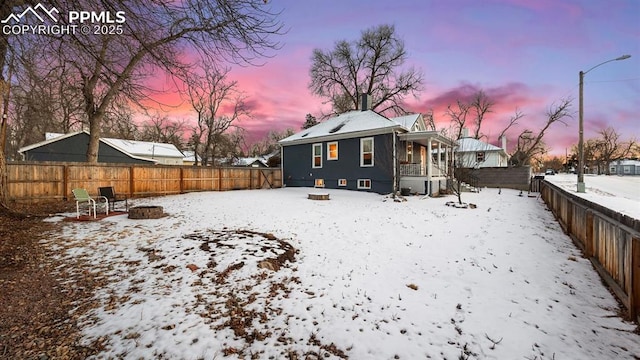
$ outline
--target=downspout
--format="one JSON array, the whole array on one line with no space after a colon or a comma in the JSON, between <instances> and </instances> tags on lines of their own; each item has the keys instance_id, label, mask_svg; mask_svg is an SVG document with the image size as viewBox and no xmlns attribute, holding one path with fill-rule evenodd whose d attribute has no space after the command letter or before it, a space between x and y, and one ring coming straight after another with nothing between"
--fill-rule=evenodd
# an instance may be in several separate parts
<instances>
[{"instance_id":1,"label":"downspout","mask_svg":"<svg viewBox=\"0 0 640 360\"><path fill-rule=\"evenodd\" d=\"M396 138L397 134L396 130L392 130L393 156L393 184L392 189L394 195L397 191L397 153Z\"/></svg>"},{"instance_id":2,"label":"downspout","mask_svg":"<svg viewBox=\"0 0 640 360\"><path fill-rule=\"evenodd\" d=\"M281 182L281 188L284 188L285 186L284 171L284 148L282 144L279 144L280 148L280 162Z\"/></svg>"}]
</instances>

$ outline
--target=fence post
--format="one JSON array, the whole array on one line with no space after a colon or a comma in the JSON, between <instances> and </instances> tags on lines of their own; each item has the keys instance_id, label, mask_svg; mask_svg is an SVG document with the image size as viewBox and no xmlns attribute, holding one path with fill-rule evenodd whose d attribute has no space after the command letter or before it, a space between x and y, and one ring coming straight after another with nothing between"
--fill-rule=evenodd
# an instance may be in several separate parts
<instances>
[{"instance_id":1,"label":"fence post","mask_svg":"<svg viewBox=\"0 0 640 360\"><path fill-rule=\"evenodd\" d=\"M135 192L134 181L134 166L130 166L129 169L130 174L129 179L129 197L134 197Z\"/></svg>"},{"instance_id":2,"label":"fence post","mask_svg":"<svg viewBox=\"0 0 640 360\"><path fill-rule=\"evenodd\" d=\"M180 167L179 184L179 190L180 194L184 194L184 171L183 173L184 168L182 167Z\"/></svg>"},{"instance_id":3,"label":"fence post","mask_svg":"<svg viewBox=\"0 0 640 360\"><path fill-rule=\"evenodd\" d=\"M595 251L594 236L594 218L593 213L590 209L586 209L586 223L584 244L585 254L587 258L593 257ZM578 206L576 203L574 206ZM577 238L577 233L576 236Z\"/></svg>"},{"instance_id":4,"label":"fence post","mask_svg":"<svg viewBox=\"0 0 640 360\"><path fill-rule=\"evenodd\" d=\"M69 172L68 165L64 164L62 169L63 173L63 200L67 201L68 199L68 195L71 191L69 188Z\"/></svg>"},{"instance_id":5,"label":"fence post","mask_svg":"<svg viewBox=\"0 0 640 360\"><path fill-rule=\"evenodd\" d=\"M576 237L576 232L574 228L574 224L573 220L575 208L577 204L569 202L566 209L567 213L566 224L567 233L572 234Z\"/></svg>"},{"instance_id":6,"label":"fence post","mask_svg":"<svg viewBox=\"0 0 640 360\"><path fill-rule=\"evenodd\" d=\"M640 237L631 237L631 288L629 294L629 312L631 319L639 323L640 323Z\"/></svg>"}]
</instances>

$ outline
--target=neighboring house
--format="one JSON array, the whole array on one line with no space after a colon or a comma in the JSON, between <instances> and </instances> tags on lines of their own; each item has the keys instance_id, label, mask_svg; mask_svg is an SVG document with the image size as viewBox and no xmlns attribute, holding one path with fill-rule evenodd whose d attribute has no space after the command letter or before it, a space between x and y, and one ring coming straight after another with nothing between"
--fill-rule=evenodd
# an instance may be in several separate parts
<instances>
[{"instance_id":1,"label":"neighboring house","mask_svg":"<svg viewBox=\"0 0 640 360\"><path fill-rule=\"evenodd\" d=\"M610 163L609 167L609 171L611 175L640 175L640 160L618 160Z\"/></svg>"},{"instance_id":2,"label":"neighboring house","mask_svg":"<svg viewBox=\"0 0 640 360\"><path fill-rule=\"evenodd\" d=\"M98 153L98 162L105 163L139 163L173 165L183 165L184 154L172 144L129 140L106 138L101 138ZM25 161L85 162L89 139L89 133L85 131L72 133L59 135L49 133L44 141L18 149Z\"/></svg>"},{"instance_id":3,"label":"neighboring house","mask_svg":"<svg viewBox=\"0 0 640 360\"><path fill-rule=\"evenodd\" d=\"M184 155L183 160L183 165L197 165L201 165L202 163L200 156L196 155L194 151L181 151ZM197 163L196 161L197 158Z\"/></svg>"},{"instance_id":4,"label":"neighboring house","mask_svg":"<svg viewBox=\"0 0 640 360\"><path fill-rule=\"evenodd\" d=\"M279 143L282 147L281 157L283 172L283 182L287 186L320 187L390 193L401 188L411 188L413 192L435 194L446 185L446 173L447 165L452 156L453 141L434 131L424 131L425 125L421 115L417 114L409 116L390 119L371 110L355 110L337 116L283 139Z\"/></svg>"},{"instance_id":5,"label":"neighboring house","mask_svg":"<svg viewBox=\"0 0 640 360\"><path fill-rule=\"evenodd\" d=\"M267 162L269 160L261 156L259 157L245 157L234 159L232 162L232 166L247 167L268 167Z\"/></svg>"},{"instance_id":6,"label":"neighboring house","mask_svg":"<svg viewBox=\"0 0 640 360\"><path fill-rule=\"evenodd\" d=\"M508 167L508 155L506 152L506 137L502 137L502 147L498 147L481 141L477 139L469 137L463 137L458 140L458 145L455 151L456 153L456 161L458 161L458 167L467 168L503 167Z\"/></svg>"}]
</instances>

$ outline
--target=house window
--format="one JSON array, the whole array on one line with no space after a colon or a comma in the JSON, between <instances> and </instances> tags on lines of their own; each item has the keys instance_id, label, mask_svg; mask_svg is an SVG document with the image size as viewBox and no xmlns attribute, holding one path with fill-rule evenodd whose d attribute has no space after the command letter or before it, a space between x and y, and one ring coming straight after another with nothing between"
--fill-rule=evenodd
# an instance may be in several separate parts
<instances>
[{"instance_id":1,"label":"house window","mask_svg":"<svg viewBox=\"0 0 640 360\"><path fill-rule=\"evenodd\" d=\"M360 140L360 166L365 167L370 167L374 166L374 138L364 138Z\"/></svg>"},{"instance_id":2,"label":"house window","mask_svg":"<svg viewBox=\"0 0 640 360\"><path fill-rule=\"evenodd\" d=\"M623 165L623 170L624 174L631 174L631 166L629 166L625 165L624 167Z\"/></svg>"},{"instance_id":3,"label":"house window","mask_svg":"<svg viewBox=\"0 0 640 360\"><path fill-rule=\"evenodd\" d=\"M484 162L485 160L485 152L476 152L476 162L479 163Z\"/></svg>"},{"instance_id":4,"label":"house window","mask_svg":"<svg viewBox=\"0 0 640 360\"><path fill-rule=\"evenodd\" d=\"M312 147L312 156L313 154L312 163L312 168L322 168L322 144L313 144Z\"/></svg>"},{"instance_id":5,"label":"house window","mask_svg":"<svg viewBox=\"0 0 640 360\"><path fill-rule=\"evenodd\" d=\"M347 185L347 180L345 179L338 179L338 186L341 187L346 187Z\"/></svg>"},{"instance_id":6,"label":"house window","mask_svg":"<svg viewBox=\"0 0 640 360\"><path fill-rule=\"evenodd\" d=\"M408 163L412 163L413 161L413 142L407 142L406 151L406 160Z\"/></svg>"},{"instance_id":7,"label":"house window","mask_svg":"<svg viewBox=\"0 0 640 360\"><path fill-rule=\"evenodd\" d=\"M615 166L611 166L610 168L610 172L611 174L615 174L616 172L616 168Z\"/></svg>"},{"instance_id":8,"label":"house window","mask_svg":"<svg viewBox=\"0 0 640 360\"><path fill-rule=\"evenodd\" d=\"M371 189L371 180L369 179L358 179L357 182L357 188L360 189Z\"/></svg>"},{"instance_id":9,"label":"house window","mask_svg":"<svg viewBox=\"0 0 640 360\"><path fill-rule=\"evenodd\" d=\"M336 142L331 142L327 144L327 160L337 160L338 158L338 143Z\"/></svg>"},{"instance_id":10,"label":"house window","mask_svg":"<svg viewBox=\"0 0 640 360\"><path fill-rule=\"evenodd\" d=\"M315 179L315 183L314 187L322 187L320 188L324 187L324 179Z\"/></svg>"}]
</instances>

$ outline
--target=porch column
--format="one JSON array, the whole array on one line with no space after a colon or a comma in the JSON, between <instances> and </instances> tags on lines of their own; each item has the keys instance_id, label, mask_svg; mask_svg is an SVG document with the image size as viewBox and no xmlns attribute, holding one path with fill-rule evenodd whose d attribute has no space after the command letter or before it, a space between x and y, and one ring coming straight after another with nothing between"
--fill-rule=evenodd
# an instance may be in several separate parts
<instances>
[{"instance_id":1,"label":"porch column","mask_svg":"<svg viewBox=\"0 0 640 360\"><path fill-rule=\"evenodd\" d=\"M453 148L448 147L446 148L445 149L445 175L448 175L450 170L449 161L449 151Z\"/></svg>"},{"instance_id":2,"label":"porch column","mask_svg":"<svg viewBox=\"0 0 640 360\"><path fill-rule=\"evenodd\" d=\"M431 195L430 186L431 188L432 168L432 146L431 139L428 139L427 152L427 175L428 187L424 191L428 194L426 195Z\"/></svg>"},{"instance_id":3,"label":"porch column","mask_svg":"<svg viewBox=\"0 0 640 360\"><path fill-rule=\"evenodd\" d=\"M442 158L441 154L442 150L442 143L440 142L438 142L438 152L437 156L438 162L437 160L438 168L438 176L442 176Z\"/></svg>"}]
</instances>

